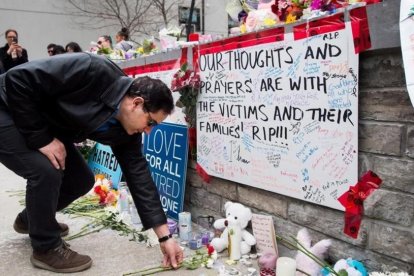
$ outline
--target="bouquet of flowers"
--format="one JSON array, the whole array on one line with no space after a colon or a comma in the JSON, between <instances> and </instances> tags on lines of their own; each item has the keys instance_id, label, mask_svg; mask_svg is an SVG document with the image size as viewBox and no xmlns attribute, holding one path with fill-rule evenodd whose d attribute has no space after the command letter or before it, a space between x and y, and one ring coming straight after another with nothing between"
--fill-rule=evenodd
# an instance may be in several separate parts
<instances>
[{"instance_id":1,"label":"bouquet of flowers","mask_svg":"<svg viewBox=\"0 0 414 276\"><path fill-rule=\"evenodd\" d=\"M214 264L218 257L217 253L213 246L207 244L206 247L196 250L195 254L184 259L183 263L181 264L179 268L184 268L188 270L195 270L201 267L212 268ZM167 268L160 266L155 266L157 267L152 267L128 273L124 273L123 276L140 275L140 276L157 274L161 272L167 271L172 269L171 268Z\"/></svg>"},{"instance_id":2,"label":"bouquet of flowers","mask_svg":"<svg viewBox=\"0 0 414 276\"><path fill-rule=\"evenodd\" d=\"M79 232L65 238L66 242L67 241L82 237L98 232L104 229L109 229L117 231L122 236L129 236L133 241L143 242L148 239L147 235L133 227L131 223L131 219L123 214L120 214L116 206L119 196L119 192L113 188L111 180L106 179L103 174L97 174L95 177L95 183L93 188L87 195L80 198L61 211L62 213L74 216L75 217L85 217L91 219L91 222L82 227Z\"/></svg>"},{"instance_id":3,"label":"bouquet of flowers","mask_svg":"<svg viewBox=\"0 0 414 276\"><path fill-rule=\"evenodd\" d=\"M142 46L136 49L136 53L137 53L140 55L148 55L153 54L153 53L158 51L158 50L152 39L144 39L142 43Z\"/></svg>"},{"instance_id":4,"label":"bouquet of flowers","mask_svg":"<svg viewBox=\"0 0 414 276\"><path fill-rule=\"evenodd\" d=\"M171 85L171 90L180 93L180 97L176 104L177 106L182 108L187 122L189 127L191 128L196 126L196 107L197 99L199 91L200 83L200 78L199 73L193 70L188 69L188 64L184 63L178 71L174 74L173 79Z\"/></svg>"},{"instance_id":5,"label":"bouquet of flowers","mask_svg":"<svg viewBox=\"0 0 414 276\"><path fill-rule=\"evenodd\" d=\"M380 2L383 0L296 0L262 0L258 1L240 0L230 0L226 8L226 10L232 19L239 22L239 27L232 28L231 33L244 33L258 30L280 24L287 24L295 22L302 19L307 19L327 14L335 13L338 9L361 2L365 2L367 4L371 4Z\"/></svg>"},{"instance_id":6,"label":"bouquet of flowers","mask_svg":"<svg viewBox=\"0 0 414 276\"><path fill-rule=\"evenodd\" d=\"M87 160L88 160L90 154L94 146L95 146L96 142L87 139L87 140L84 141L79 143L75 143L75 146L80 152L86 161Z\"/></svg>"},{"instance_id":7,"label":"bouquet of flowers","mask_svg":"<svg viewBox=\"0 0 414 276\"><path fill-rule=\"evenodd\" d=\"M70 214L74 216L80 216L90 218L91 222L82 227L79 232L70 236L66 237L65 240L68 241L95 233L105 229L110 229L118 232L119 236L125 236L130 237L130 241L145 242L148 238L146 234L136 229L125 222L123 217L119 213L115 207L108 207L90 211L74 211L77 209L77 205L82 205L85 200L89 201L88 197L83 198L83 199L76 201L64 210L64 213Z\"/></svg>"},{"instance_id":8,"label":"bouquet of flowers","mask_svg":"<svg viewBox=\"0 0 414 276\"><path fill-rule=\"evenodd\" d=\"M99 196L99 202L101 205L110 206L110 205L115 206L117 202L119 196L119 192L118 191L113 189L112 186L112 181L105 178L105 176L101 174L99 174L95 176L95 178L96 182L95 182L93 190L95 194Z\"/></svg>"}]
</instances>

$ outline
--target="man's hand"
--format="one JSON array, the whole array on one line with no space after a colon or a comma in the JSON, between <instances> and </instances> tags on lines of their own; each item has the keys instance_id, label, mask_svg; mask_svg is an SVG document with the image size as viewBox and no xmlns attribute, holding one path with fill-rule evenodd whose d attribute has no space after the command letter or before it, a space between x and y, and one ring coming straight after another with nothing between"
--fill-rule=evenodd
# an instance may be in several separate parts
<instances>
[{"instance_id":1,"label":"man's hand","mask_svg":"<svg viewBox=\"0 0 414 276\"><path fill-rule=\"evenodd\" d=\"M9 48L7 52L8 55L12 55L10 54L14 51L16 51L16 53L21 55L22 49L22 48L19 44L15 43L12 43Z\"/></svg>"},{"instance_id":2,"label":"man's hand","mask_svg":"<svg viewBox=\"0 0 414 276\"><path fill-rule=\"evenodd\" d=\"M65 165L66 151L64 144L59 140L55 138L54 138L52 142L45 146L39 149L39 151L47 157L51 162L56 169L60 169L64 170L65 169Z\"/></svg>"},{"instance_id":3,"label":"man's hand","mask_svg":"<svg viewBox=\"0 0 414 276\"><path fill-rule=\"evenodd\" d=\"M183 251L176 241L172 238L171 238L166 241L160 243L160 247L163 254L163 266L166 267L171 267L171 266L175 269L177 269L182 262L183 260Z\"/></svg>"}]
</instances>

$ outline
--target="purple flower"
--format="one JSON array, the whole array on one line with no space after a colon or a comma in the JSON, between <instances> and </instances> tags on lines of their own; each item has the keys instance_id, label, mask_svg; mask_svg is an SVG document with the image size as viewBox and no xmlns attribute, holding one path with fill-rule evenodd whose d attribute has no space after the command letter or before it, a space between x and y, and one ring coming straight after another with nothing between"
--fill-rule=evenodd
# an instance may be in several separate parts
<instances>
[{"instance_id":1,"label":"purple flower","mask_svg":"<svg viewBox=\"0 0 414 276\"><path fill-rule=\"evenodd\" d=\"M323 1L321 0L313 0L311 3L311 10L320 10L322 7Z\"/></svg>"}]
</instances>

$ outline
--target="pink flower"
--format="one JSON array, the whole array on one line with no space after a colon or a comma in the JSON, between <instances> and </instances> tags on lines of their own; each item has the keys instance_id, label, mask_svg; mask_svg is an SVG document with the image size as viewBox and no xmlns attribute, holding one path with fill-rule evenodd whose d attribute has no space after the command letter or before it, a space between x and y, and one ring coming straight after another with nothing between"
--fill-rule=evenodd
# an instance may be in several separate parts
<instances>
[{"instance_id":1,"label":"pink flower","mask_svg":"<svg viewBox=\"0 0 414 276\"><path fill-rule=\"evenodd\" d=\"M117 197L118 197L116 192L113 190L111 190L107 195L105 199L104 204L109 205L114 205L117 201Z\"/></svg>"},{"instance_id":2,"label":"pink flower","mask_svg":"<svg viewBox=\"0 0 414 276\"><path fill-rule=\"evenodd\" d=\"M256 15L257 14L250 12L252 13L249 13L246 19L246 23L245 23L247 31L250 32L256 30L258 23L258 19Z\"/></svg>"}]
</instances>

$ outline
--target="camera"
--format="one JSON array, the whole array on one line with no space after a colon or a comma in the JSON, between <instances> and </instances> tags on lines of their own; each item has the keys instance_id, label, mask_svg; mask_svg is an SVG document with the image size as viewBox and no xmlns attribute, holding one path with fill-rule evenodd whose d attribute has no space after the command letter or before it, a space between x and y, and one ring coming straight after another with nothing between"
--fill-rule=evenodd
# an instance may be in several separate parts
<instances>
[{"instance_id":1,"label":"camera","mask_svg":"<svg viewBox=\"0 0 414 276\"><path fill-rule=\"evenodd\" d=\"M12 40L13 43L18 43L18 41L17 37L13 37Z\"/></svg>"}]
</instances>

